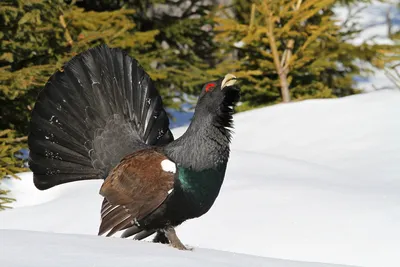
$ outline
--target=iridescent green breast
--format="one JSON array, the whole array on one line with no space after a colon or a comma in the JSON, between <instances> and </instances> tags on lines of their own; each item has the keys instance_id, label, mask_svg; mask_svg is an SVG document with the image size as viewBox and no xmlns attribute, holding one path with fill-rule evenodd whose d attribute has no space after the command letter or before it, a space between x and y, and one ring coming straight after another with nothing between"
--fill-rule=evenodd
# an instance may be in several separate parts
<instances>
[{"instance_id":1,"label":"iridescent green breast","mask_svg":"<svg viewBox=\"0 0 400 267\"><path fill-rule=\"evenodd\" d=\"M192 201L195 206L200 209L201 213L207 212L213 204L219 193L222 184L224 179L226 168L226 164L221 164L220 166L214 169L209 169L201 171L196 171L182 167L178 167L178 178L180 182L181 187L188 199Z\"/></svg>"}]
</instances>

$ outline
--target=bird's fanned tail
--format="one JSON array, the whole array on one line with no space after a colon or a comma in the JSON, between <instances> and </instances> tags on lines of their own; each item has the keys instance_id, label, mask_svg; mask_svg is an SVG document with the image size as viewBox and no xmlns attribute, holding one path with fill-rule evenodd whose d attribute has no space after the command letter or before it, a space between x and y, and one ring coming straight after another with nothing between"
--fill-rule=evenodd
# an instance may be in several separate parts
<instances>
[{"instance_id":1,"label":"bird's fanned tail","mask_svg":"<svg viewBox=\"0 0 400 267\"><path fill-rule=\"evenodd\" d=\"M34 174L34 182L36 187L43 190L64 183L81 180L106 178L110 170L126 155L141 149L149 145L159 145L171 142L173 137L169 129L169 120L163 107L161 98L154 86L150 78L134 59L130 58L125 52L102 45L82 53L75 57L65 65L62 71L57 71L49 80L39 95L31 116L30 131L28 138L30 153L29 165Z\"/></svg>"}]
</instances>

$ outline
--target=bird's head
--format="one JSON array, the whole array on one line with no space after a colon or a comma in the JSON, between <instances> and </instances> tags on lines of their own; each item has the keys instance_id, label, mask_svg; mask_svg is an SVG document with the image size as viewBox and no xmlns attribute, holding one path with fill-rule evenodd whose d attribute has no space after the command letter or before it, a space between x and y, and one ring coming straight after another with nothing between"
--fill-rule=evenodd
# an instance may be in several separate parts
<instances>
[{"instance_id":1,"label":"bird's head","mask_svg":"<svg viewBox=\"0 0 400 267\"><path fill-rule=\"evenodd\" d=\"M210 115L216 118L221 122L222 126L230 126L231 118L235 104L239 101L240 97L240 88L236 85L237 79L234 75L228 74L224 77L217 80L211 81L204 84L200 95L198 101L196 108L196 112L200 111L203 115Z\"/></svg>"},{"instance_id":2,"label":"bird's head","mask_svg":"<svg viewBox=\"0 0 400 267\"><path fill-rule=\"evenodd\" d=\"M180 165L197 171L215 168L222 163L226 163L229 157L229 145L231 138L231 131L233 120L234 105L239 101L240 91L236 84L236 77L230 73L221 78L204 84L196 106L193 118L186 132L179 138L167 145L165 152L174 162L179 162Z\"/></svg>"}]
</instances>

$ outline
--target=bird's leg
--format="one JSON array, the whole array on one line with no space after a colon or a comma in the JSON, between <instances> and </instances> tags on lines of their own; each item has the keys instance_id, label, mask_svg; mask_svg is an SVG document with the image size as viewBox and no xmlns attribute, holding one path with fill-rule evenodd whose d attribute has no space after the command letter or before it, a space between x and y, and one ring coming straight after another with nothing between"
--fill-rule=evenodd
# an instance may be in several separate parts
<instances>
[{"instance_id":1,"label":"bird's leg","mask_svg":"<svg viewBox=\"0 0 400 267\"><path fill-rule=\"evenodd\" d=\"M170 226L164 230L166 236L169 241L170 245L175 248L182 250L188 250L182 243L177 236L174 228Z\"/></svg>"},{"instance_id":2,"label":"bird's leg","mask_svg":"<svg viewBox=\"0 0 400 267\"><path fill-rule=\"evenodd\" d=\"M169 241L167 237L166 236L165 232L161 230L158 230L156 235L153 240L154 243L169 244Z\"/></svg>"}]
</instances>

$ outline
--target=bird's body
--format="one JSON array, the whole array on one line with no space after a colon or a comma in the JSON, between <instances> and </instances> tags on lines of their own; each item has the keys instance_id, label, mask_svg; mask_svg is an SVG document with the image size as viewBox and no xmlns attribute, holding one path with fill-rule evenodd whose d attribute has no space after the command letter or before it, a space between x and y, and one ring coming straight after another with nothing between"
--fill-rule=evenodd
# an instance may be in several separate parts
<instances>
[{"instance_id":1,"label":"bird's body","mask_svg":"<svg viewBox=\"0 0 400 267\"><path fill-rule=\"evenodd\" d=\"M82 53L67 63L62 72L57 72L52 76L39 96L32 114L30 135L28 141L30 149L30 167L34 174L35 185L42 190L64 183L90 179L105 179L99 192L104 198L101 210L101 222L98 235L112 235L118 231L125 230L121 237L128 237L134 235L136 239L142 239L157 231L156 241L170 243L177 248L184 249L174 231L174 227L189 219L198 217L206 213L212 206L218 195L223 182L229 157L230 131L232 124L232 107L239 97L239 93L234 85L234 76L228 75L223 79L207 83L204 87L197 104L194 117L187 131L175 141L169 129L169 121L158 93L149 77L134 60L118 49L110 49L105 46L101 46Z\"/></svg>"}]
</instances>

